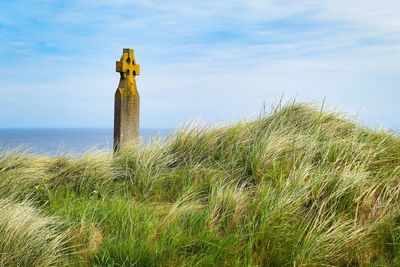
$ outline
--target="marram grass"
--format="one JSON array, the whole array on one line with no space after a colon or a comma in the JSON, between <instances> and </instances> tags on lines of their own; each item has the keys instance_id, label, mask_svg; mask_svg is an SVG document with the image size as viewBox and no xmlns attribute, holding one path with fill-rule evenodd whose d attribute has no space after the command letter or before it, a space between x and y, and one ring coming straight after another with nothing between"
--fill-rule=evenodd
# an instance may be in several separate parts
<instances>
[{"instance_id":1,"label":"marram grass","mask_svg":"<svg viewBox=\"0 0 400 267\"><path fill-rule=\"evenodd\" d=\"M400 137L389 132L366 129L333 113L323 112L302 104L295 104L277 109L268 116L226 127L186 127L178 131L167 139L125 149L114 155L90 153L78 159L62 157L50 158L32 155L19 151L4 154L0 158L0 266L400 266Z\"/></svg>"}]
</instances>

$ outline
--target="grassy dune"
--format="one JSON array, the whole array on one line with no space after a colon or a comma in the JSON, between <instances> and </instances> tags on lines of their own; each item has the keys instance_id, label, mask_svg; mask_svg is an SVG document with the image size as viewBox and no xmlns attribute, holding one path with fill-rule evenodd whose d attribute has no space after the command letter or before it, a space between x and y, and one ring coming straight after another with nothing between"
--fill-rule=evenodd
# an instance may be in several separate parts
<instances>
[{"instance_id":1,"label":"grassy dune","mask_svg":"<svg viewBox=\"0 0 400 267\"><path fill-rule=\"evenodd\" d=\"M400 137L386 132L369 130L331 113L321 112L305 105L294 104L276 110L269 115L256 120L221 128L187 127L177 132L166 140L124 150L115 155L103 154L89 154L76 159L62 157L49 158L18 152L8 153L0 157L0 266L400 266Z\"/></svg>"}]
</instances>

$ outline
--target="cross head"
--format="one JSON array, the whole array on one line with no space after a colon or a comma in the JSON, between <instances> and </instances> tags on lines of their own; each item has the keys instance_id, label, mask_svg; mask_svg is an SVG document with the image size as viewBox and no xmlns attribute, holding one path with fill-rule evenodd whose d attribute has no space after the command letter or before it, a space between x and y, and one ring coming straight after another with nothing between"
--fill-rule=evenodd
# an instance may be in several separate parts
<instances>
[{"instance_id":1,"label":"cross head","mask_svg":"<svg viewBox=\"0 0 400 267\"><path fill-rule=\"evenodd\" d=\"M123 54L121 57L120 61L116 61L116 72L118 72L121 74L121 78L125 79L126 78L132 78L137 75L140 75L140 65L136 64L136 62L134 56L134 50L132 49L123 49Z\"/></svg>"}]
</instances>

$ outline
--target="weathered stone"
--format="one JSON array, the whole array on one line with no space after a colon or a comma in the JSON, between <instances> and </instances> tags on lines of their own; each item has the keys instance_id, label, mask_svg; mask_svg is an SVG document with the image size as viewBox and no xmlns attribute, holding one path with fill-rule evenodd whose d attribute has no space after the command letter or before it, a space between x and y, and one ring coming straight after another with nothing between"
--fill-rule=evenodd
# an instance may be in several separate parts
<instances>
[{"instance_id":1,"label":"weathered stone","mask_svg":"<svg viewBox=\"0 0 400 267\"><path fill-rule=\"evenodd\" d=\"M135 77L140 74L140 66L136 64L133 49L123 49L123 54L120 60L116 62L116 71L120 73L120 82L115 94L115 103L114 126L114 151L128 144L131 144L137 142L139 138L139 131L140 99L136 83Z\"/></svg>"}]
</instances>

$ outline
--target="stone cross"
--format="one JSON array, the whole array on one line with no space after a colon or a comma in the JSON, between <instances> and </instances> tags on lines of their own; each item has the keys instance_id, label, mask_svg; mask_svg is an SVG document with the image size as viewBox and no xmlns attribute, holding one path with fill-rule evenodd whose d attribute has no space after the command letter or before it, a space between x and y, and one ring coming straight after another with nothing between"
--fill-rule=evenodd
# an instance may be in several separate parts
<instances>
[{"instance_id":1,"label":"stone cross","mask_svg":"<svg viewBox=\"0 0 400 267\"><path fill-rule=\"evenodd\" d=\"M122 147L137 142L139 138L139 125L140 99L136 83L135 77L140 74L140 66L136 64L133 49L123 49L123 53L120 60L116 62L116 71L120 73L120 78L119 85L116 91L115 96L114 128L114 151L118 150Z\"/></svg>"}]
</instances>

